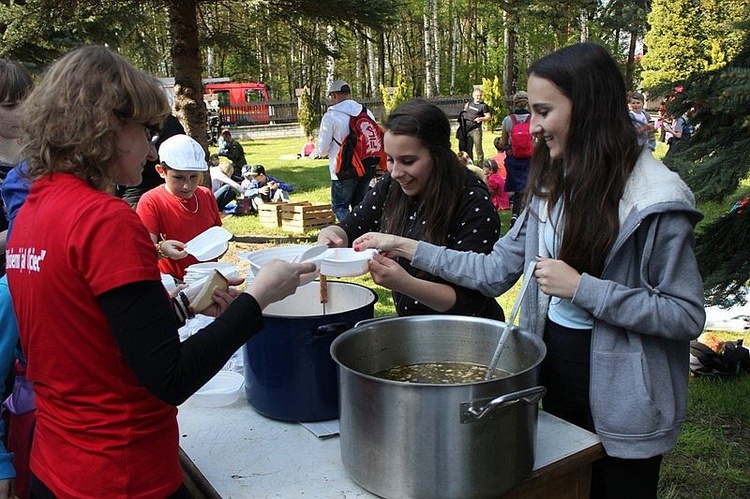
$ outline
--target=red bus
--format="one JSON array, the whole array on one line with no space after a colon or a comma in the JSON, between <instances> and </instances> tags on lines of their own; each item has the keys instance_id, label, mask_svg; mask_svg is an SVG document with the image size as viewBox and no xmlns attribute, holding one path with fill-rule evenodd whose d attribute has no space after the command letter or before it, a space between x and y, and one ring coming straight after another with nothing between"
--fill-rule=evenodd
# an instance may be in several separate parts
<instances>
[{"instance_id":1,"label":"red bus","mask_svg":"<svg viewBox=\"0 0 750 499\"><path fill-rule=\"evenodd\" d=\"M270 117L268 104L269 100L268 85L261 82L241 82L239 83L205 83L205 90L206 98L214 97L218 104L222 125L241 125L266 124L270 123Z\"/></svg>"}]
</instances>

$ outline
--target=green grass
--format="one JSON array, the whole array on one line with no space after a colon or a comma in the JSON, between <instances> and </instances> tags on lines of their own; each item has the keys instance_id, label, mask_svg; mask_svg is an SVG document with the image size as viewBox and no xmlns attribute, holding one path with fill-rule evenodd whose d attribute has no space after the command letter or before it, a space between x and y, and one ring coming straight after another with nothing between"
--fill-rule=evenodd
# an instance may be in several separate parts
<instances>
[{"instance_id":1,"label":"green grass","mask_svg":"<svg viewBox=\"0 0 750 499\"><path fill-rule=\"evenodd\" d=\"M750 497L750 375L741 375L733 378L719 378L696 377L690 380L688 413L676 448L665 456L662 468L659 495L660 499L703 498L718 498L737 499ZM330 202L330 182L328 174L327 160L284 160L279 156L295 154L303 144L304 138L250 141L243 143L250 164L263 164L270 174L290 183L296 188L291 200L306 200L318 203ZM279 229L269 229L261 226L255 216L226 218L225 226L237 236L250 235L290 235ZM394 309L389 291L373 283L368 274L359 278L345 279L372 288L378 295L375 316L394 315ZM728 205L718 203L704 203L700 207L709 221L726 212ZM497 300L506 311L510 310L520 287L519 283L514 287ZM483 144L489 157L494 150L492 144L495 134L485 132ZM745 338L746 344L750 345L750 334L722 333L724 339ZM666 150L665 144L658 144L655 156L662 157ZM505 212L501 214L504 231L508 228L509 213ZM306 235L314 238L317 234L313 232Z\"/></svg>"}]
</instances>

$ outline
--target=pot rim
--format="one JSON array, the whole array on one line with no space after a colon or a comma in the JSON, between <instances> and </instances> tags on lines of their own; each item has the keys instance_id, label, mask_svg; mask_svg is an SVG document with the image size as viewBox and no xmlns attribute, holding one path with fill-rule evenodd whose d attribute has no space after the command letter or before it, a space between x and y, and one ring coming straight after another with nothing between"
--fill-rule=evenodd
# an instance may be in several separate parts
<instances>
[{"instance_id":1,"label":"pot rim","mask_svg":"<svg viewBox=\"0 0 750 499\"><path fill-rule=\"evenodd\" d=\"M366 303L354 308L344 311L315 314L302 315L298 315L291 316L286 313L262 311L263 317L290 320L307 320L317 318L336 317L344 314L348 314L366 307L373 306L376 304L379 298L376 292L370 288L361 284L344 281L332 280L327 280L327 286L336 286L341 285L361 288L369 292L371 299ZM319 279L314 280L299 287L301 288L305 286L317 285L320 283Z\"/></svg>"},{"instance_id":2,"label":"pot rim","mask_svg":"<svg viewBox=\"0 0 750 499\"><path fill-rule=\"evenodd\" d=\"M357 376L373 381L390 385L420 389L434 389L438 387L462 387L485 386L492 384L507 382L508 377L464 383L415 383L385 379L361 372L347 365L339 359L336 352L337 348L349 338L361 334L364 329L368 329L374 324L386 324L394 322L431 321L440 320L452 322L459 321L463 323L496 323L501 330L506 326L505 322L479 317L441 314L437 315L408 316L398 317L389 316L381 318L367 319L365 324L355 326L336 337L330 347L331 356L336 364L342 369ZM511 373L511 378L523 375L538 368L546 355L546 346L541 338L517 326L513 326L512 333L521 334L534 342L539 349L539 360L527 368ZM487 362L489 366L490 357Z\"/></svg>"}]
</instances>

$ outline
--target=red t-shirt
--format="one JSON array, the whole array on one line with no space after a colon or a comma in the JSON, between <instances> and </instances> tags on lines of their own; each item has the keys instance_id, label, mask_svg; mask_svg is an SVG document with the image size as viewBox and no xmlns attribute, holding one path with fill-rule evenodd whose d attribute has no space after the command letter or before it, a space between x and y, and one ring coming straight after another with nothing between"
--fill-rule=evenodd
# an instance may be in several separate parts
<instances>
[{"instance_id":1,"label":"red t-shirt","mask_svg":"<svg viewBox=\"0 0 750 499\"><path fill-rule=\"evenodd\" d=\"M19 325L22 348L28 360L27 377L34 382L37 410L37 419L31 457L31 469L58 497L129 498L163 497L176 491L183 478L178 456L179 438L175 408L155 397L141 384L124 360L98 301L98 296L110 290L137 281L159 281L156 252L148 234L138 217L124 201L92 188L79 178L68 174L57 174L36 181L19 213L6 251L9 256L7 274Z\"/></svg>"},{"instance_id":2,"label":"red t-shirt","mask_svg":"<svg viewBox=\"0 0 750 499\"><path fill-rule=\"evenodd\" d=\"M211 227L222 225L217 203L210 189L201 186L194 192L194 198L186 200L171 194L163 184L145 192L138 202L136 210L150 234L156 234L159 239L171 239L186 243L193 238ZM187 267L199 262L192 254L183 259L175 260L167 258L161 258L158 263L160 271L165 274L169 274L178 279L183 279Z\"/></svg>"}]
</instances>

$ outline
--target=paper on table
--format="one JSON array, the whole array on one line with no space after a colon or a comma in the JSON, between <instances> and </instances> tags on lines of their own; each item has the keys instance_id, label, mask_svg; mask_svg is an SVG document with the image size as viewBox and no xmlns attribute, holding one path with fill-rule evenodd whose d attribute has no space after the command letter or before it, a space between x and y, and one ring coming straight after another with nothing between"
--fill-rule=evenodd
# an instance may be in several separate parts
<instances>
[{"instance_id":1,"label":"paper on table","mask_svg":"<svg viewBox=\"0 0 750 499\"><path fill-rule=\"evenodd\" d=\"M326 438L340 434L339 433L339 419L332 420L317 422L301 422L300 424L319 438Z\"/></svg>"}]
</instances>

